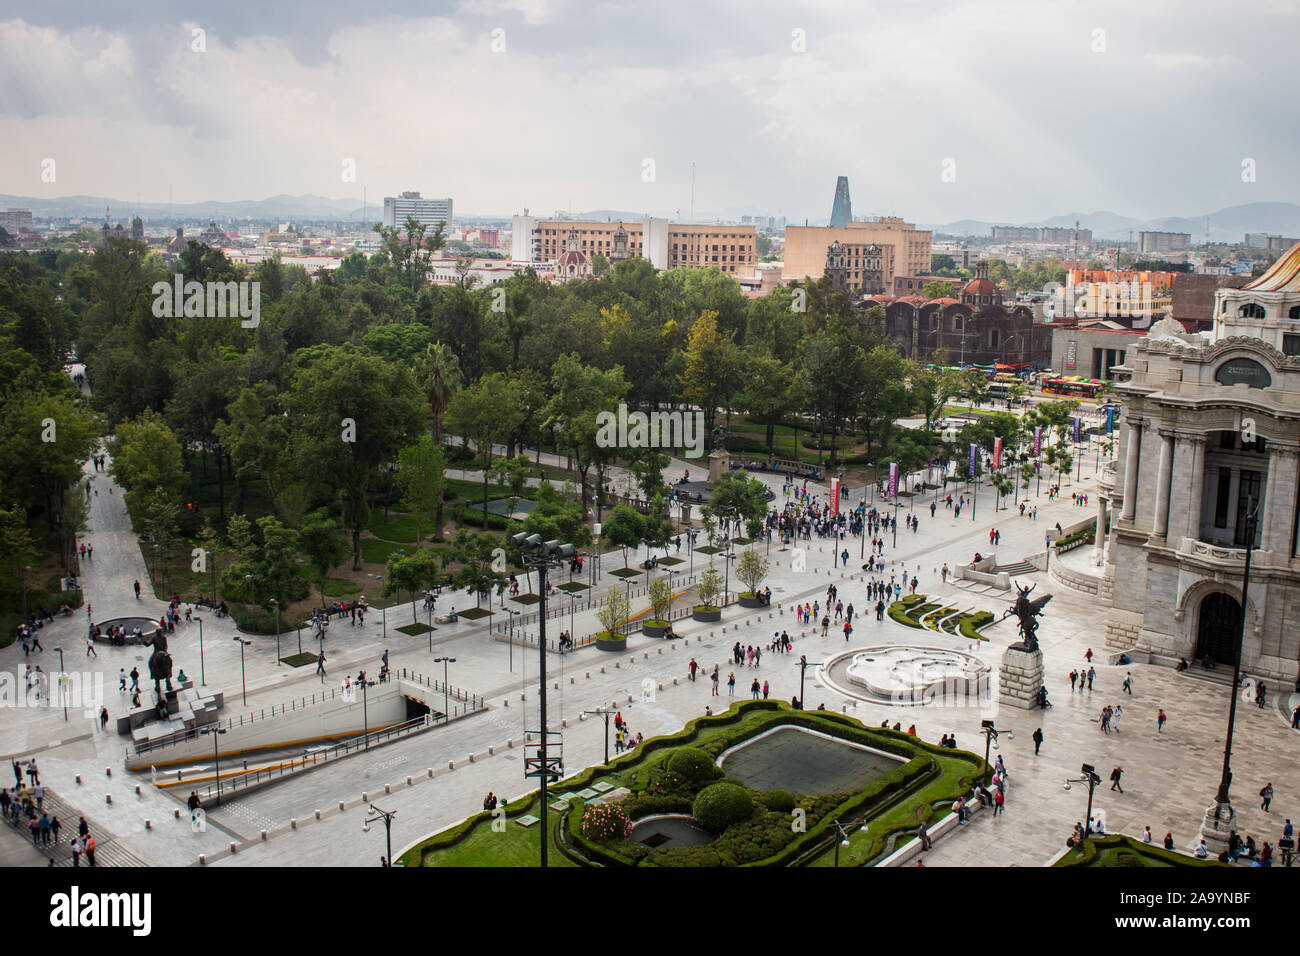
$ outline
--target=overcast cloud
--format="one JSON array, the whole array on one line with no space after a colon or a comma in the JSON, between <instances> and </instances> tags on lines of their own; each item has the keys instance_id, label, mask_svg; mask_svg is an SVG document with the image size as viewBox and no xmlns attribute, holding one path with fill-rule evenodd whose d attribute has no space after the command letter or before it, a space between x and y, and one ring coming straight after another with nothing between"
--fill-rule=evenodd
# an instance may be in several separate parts
<instances>
[{"instance_id":1,"label":"overcast cloud","mask_svg":"<svg viewBox=\"0 0 1300 956\"><path fill-rule=\"evenodd\" d=\"M1297 199L1300 3L1250 0L1229 4L1184 0L883 3L839 0L806 4L725 0L721 2L579 3L574 0L478 0L370 5L323 0L311 3L2 3L0 22L0 192L34 196L90 194L151 201L251 200L280 193L380 199L404 188L454 197L458 214L609 208L687 216L692 162L696 163L696 218L782 212L793 221L828 216L836 175L850 176L855 214L900 214L913 221L1030 221L1065 212L1105 209L1142 218L1197 213L1246 202ZM57 182L40 181L44 158L57 161ZM1242 160L1255 160L1258 181L1242 183ZM341 179L345 159L356 160L357 182ZM192 51L194 29L205 30L206 52ZM504 30L505 52L493 52L493 30ZM642 181L646 159L654 161L654 182ZM941 180L948 159L957 181Z\"/></svg>"}]
</instances>

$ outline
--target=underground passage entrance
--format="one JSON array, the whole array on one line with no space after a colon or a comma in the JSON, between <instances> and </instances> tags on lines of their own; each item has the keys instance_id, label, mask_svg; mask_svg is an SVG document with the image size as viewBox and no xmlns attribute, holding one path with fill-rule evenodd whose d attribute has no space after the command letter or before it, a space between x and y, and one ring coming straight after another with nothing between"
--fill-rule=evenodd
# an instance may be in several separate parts
<instances>
[{"instance_id":1,"label":"underground passage entrance","mask_svg":"<svg viewBox=\"0 0 1300 956\"><path fill-rule=\"evenodd\" d=\"M433 710L426 704L404 695L405 707L405 720L409 721L415 719L422 718L431 713L435 716L441 716L441 714Z\"/></svg>"},{"instance_id":2,"label":"underground passage entrance","mask_svg":"<svg viewBox=\"0 0 1300 956\"><path fill-rule=\"evenodd\" d=\"M1236 662L1240 635L1242 608L1235 598L1225 592L1216 592L1205 596L1200 605L1196 655L1199 661L1209 656L1214 662L1231 666Z\"/></svg>"}]
</instances>

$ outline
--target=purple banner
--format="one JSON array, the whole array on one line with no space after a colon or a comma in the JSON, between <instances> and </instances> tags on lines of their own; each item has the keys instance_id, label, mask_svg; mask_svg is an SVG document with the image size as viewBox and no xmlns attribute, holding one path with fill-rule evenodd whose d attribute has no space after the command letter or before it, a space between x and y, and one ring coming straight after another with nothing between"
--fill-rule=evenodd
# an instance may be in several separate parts
<instances>
[{"instance_id":1,"label":"purple banner","mask_svg":"<svg viewBox=\"0 0 1300 956\"><path fill-rule=\"evenodd\" d=\"M973 478L976 474L977 464L977 446L974 442L970 444L969 459L969 476Z\"/></svg>"},{"instance_id":2,"label":"purple banner","mask_svg":"<svg viewBox=\"0 0 1300 956\"><path fill-rule=\"evenodd\" d=\"M1042 427L1034 427L1034 438L1033 453L1035 457L1039 456L1041 454L1042 434Z\"/></svg>"},{"instance_id":3,"label":"purple banner","mask_svg":"<svg viewBox=\"0 0 1300 956\"><path fill-rule=\"evenodd\" d=\"M889 497L896 497L898 493L899 473L899 467L897 462L892 462L889 467L888 491Z\"/></svg>"},{"instance_id":4,"label":"purple banner","mask_svg":"<svg viewBox=\"0 0 1300 956\"><path fill-rule=\"evenodd\" d=\"M1077 443L1081 442L1082 430L1082 417L1076 416L1073 421L1073 441Z\"/></svg>"}]
</instances>

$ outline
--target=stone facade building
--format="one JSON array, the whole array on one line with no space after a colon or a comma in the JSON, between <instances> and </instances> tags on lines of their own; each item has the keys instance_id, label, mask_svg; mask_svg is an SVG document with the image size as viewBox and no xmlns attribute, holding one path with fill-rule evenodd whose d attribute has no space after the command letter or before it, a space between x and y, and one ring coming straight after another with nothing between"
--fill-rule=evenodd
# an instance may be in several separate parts
<instances>
[{"instance_id":1,"label":"stone facade building","mask_svg":"<svg viewBox=\"0 0 1300 956\"><path fill-rule=\"evenodd\" d=\"M1246 619L1241 661L1244 672L1290 683L1296 679L1300 658L1300 562L1297 558L1297 463L1300 458L1300 248L1297 244L1264 275L1240 289L1220 289L1216 294L1213 331L1193 335L1171 319L1154 324L1147 336L1129 345L1123 365L1114 369L1115 390L1123 406L1123 426L1117 458L1101 476L1094 564L1104 563L1100 595L1112 598L1107 627L1107 646L1118 649L1136 648L1169 657L1232 663L1243 612ZM1248 511L1257 507L1247 607L1242 606ZM1107 507L1117 509L1105 534Z\"/></svg>"}]
</instances>

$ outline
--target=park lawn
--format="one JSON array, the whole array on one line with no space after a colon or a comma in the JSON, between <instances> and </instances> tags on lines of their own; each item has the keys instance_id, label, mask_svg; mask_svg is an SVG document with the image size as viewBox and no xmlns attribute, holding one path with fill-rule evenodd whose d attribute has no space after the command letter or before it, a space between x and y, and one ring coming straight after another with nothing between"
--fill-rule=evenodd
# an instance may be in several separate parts
<instances>
[{"instance_id":1,"label":"park lawn","mask_svg":"<svg viewBox=\"0 0 1300 956\"><path fill-rule=\"evenodd\" d=\"M494 833L490 825L478 826L458 844L424 854L424 865L442 867L535 867L539 864L542 831L540 822L526 829L512 819L508 819L505 833ZM558 851L553 836L548 853L548 866L576 868L576 864ZM548 814L548 824L553 827L560 815L553 811ZM536 814L536 799L529 812Z\"/></svg>"},{"instance_id":2,"label":"park lawn","mask_svg":"<svg viewBox=\"0 0 1300 956\"><path fill-rule=\"evenodd\" d=\"M372 564L386 565L393 554L399 550L412 551L415 546L373 538L367 538L363 537L360 542L362 558L365 563Z\"/></svg>"},{"instance_id":3,"label":"park lawn","mask_svg":"<svg viewBox=\"0 0 1300 956\"><path fill-rule=\"evenodd\" d=\"M366 524L365 529L381 540L415 544L417 535L417 522L415 513L399 512L390 510L386 520L382 509L375 509ZM426 539L432 533L434 525L434 516L424 515L418 520L420 540Z\"/></svg>"},{"instance_id":4,"label":"park lawn","mask_svg":"<svg viewBox=\"0 0 1300 956\"><path fill-rule=\"evenodd\" d=\"M359 593L362 587L357 583L345 578L327 577L325 582L324 593L327 597L336 598ZM317 583L313 581L313 587Z\"/></svg>"}]
</instances>

